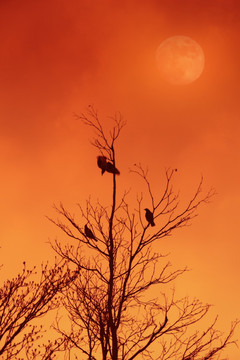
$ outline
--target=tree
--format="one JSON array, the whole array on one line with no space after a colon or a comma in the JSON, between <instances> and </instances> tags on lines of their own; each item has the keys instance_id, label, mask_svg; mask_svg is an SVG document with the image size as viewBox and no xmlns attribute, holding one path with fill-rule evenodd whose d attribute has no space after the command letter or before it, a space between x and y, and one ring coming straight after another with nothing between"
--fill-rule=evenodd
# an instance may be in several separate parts
<instances>
[{"instance_id":1,"label":"tree","mask_svg":"<svg viewBox=\"0 0 240 360\"><path fill-rule=\"evenodd\" d=\"M0 290L0 359L8 360L13 359L22 359L23 353L27 359L32 360L37 359L46 360L52 359L55 352L63 348L66 341L62 338L59 338L54 341L41 346L36 344L42 336L44 332L43 325L38 326L33 321L45 315L51 310L56 309L59 305L58 293L63 290L77 274L69 272L62 260L51 268L47 265L42 265L40 279L36 281L37 272L35 267L31 270L27 270L25 262L23 264L23 271L11 280L6 280Z\"/></svg>"},{"instance_id":2,"label":"tree","mask_svg":"<svg viewBox=\"0 0 240 360\"><path fill-rule=\"evenodd\" d=\"M78 205L80 212L79 220L74 216L61 204L55 208L60 217L56 220L52 220L73 242L65 246L57 240L51 245L57 254L78 270L78 275L68 288L63 290L63 304L68 314L71 326L67 332L59 317L56 321L55 329L68 341L69 350L81 355L81 359L123 360L144 359L165 360L176 359L186 360L213 359L228 345L234 342L232 338L237 322L232 323L230 330L224 338L215 328L216 319L203 331L198 330L200 321L208 313L210 306L197 299L192 300L188 297L178 299L170 284L188 269L173 270L170 262L166 260L166 255L154 252L154 243L171 235L178 229L188 225L197 214L199 206L209 201L215 192L211 189L204 196L202 192L203 178L192 197L184 206L180 201L179 195L173 190L173 179L177 169L167 169L165 175L165 185L158 194L154 195L147 172L140 164L134 166L132 172L143 180L150 198L152 219L145 219L146 197L142 195L137 197L137 209L132 208L128 202L128 193L126 192L117 200L117 177L115 172L103 176L112 176L112 202L109 208L98 201L94 204L90 197L86 202L86 207ZM115 116L113 129L107 136L96 112L91 106L86 114L81 114L78 118L95 131L95 138L92 144L96 147L99 156L116 168L115 144L125 124L120 116ZM97 240L97 242L85 235L84 223L90 224ZM150 227L154 220L156 226Z\"/></svg>"}]
</instances>

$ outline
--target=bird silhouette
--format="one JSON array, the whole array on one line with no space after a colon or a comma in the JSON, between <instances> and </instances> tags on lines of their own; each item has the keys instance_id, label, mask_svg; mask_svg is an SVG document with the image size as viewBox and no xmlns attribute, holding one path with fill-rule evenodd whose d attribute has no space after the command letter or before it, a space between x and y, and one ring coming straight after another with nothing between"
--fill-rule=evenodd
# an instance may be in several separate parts
<instances>
[{"instance_id":1,"label":"bird silhouette","mask_svg":"<svg viewBox=\"0 0 240 360\"><path fill-rule=\"evenodd\" d=\"M143 209L147 212L145 214L146 220L152 225L150 226L155 226L155 224L153 220L153 213L147 208Z\"/></svg>"},{"instance_id":2,"label":"bird silhouette","mask_svg":"<svg viewBox=\"0 0 240 360\"><path fill-rule=\"evenodd\" d=\"M98 167L102 170L102 176L106 170L109 174L110 173L118 175L120 174L119 170L114 166L112 162L108 161L107 160L106 156L102 156L102 155L97 157L97 163Z\"/></svg>"},{"instance_id":3,"label":"bird silhouette","mask_svg":"<svg viewBox=\"0 0 240 360\"><path fill-rule=\"evenodd\" d=\"M107 162L106 171L113 174L120 175L120 173L118 169L110 162Z\"/></svg>"},{"instance_id":4,"label":"bird silhouette","mask_svg":"<svg viewBox=\"0 0 240 360\"><path fill-rule=\"evenodd\" d=\"M96 241L97 241L96 237L95 236L91 230L91 229L88 228L87 224L86 224L84 229L86 237L90 239L92 239Z\"/></svg>"},{"instance_id":5,"label":"bird silhouette","mask_svg":"<svg viewBox=\"0 0 240 360\"><path fill-rule=\"evenodd\" d=\"M98 156L97 159L97 163L98 167L102 170L102 175L103 175L107 168L107 165L106 156Z\"/></svg>"}]
</instances>

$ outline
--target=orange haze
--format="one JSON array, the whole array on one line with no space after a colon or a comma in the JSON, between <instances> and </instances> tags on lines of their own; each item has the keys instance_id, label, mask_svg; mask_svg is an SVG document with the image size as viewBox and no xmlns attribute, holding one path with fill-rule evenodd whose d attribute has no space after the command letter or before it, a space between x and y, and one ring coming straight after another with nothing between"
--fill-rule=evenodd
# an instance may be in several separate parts
<instances>
[{"instance_id":1,"label":"orange haze","mask_svg":"<svg viewBox=\"0 0 240 360\"><path fill-rule=\"evenodd\" d=\"M0 276L11 276L21 269L23 259L30 266L53 258L53 253L47 241L61 235L57 229L46 220L45 215L54 216L51 204L61 201L70 209L77 212L76 203L85 201L89 194L102 197L110 182L101 176L96 166L96 151L89 143L92 133L73 117L73 113L81 113L91 103L98 109L103 118L106 129L112 125L109 117L119 110L127 122L117 145L118 166L121 171L119 182L120 190L134 184L128 170L136 161L148 165L155 189L165 167L177 167L176 189L181 188L183 200L193 192L202 174L205 180L205 189L214 186L218 194L212 203L200 209L200 214L190 227L179 231L164 244L164 250L170 251L173 263L180 267L187 265L193 270L187 274L176 284L180 293L192 295L213 304L212 319L218 312L220 329L227 330L231 321L240 316L239 259L240 244L239 215L240 191L240 140L240 50L240 5L238 0L200 0L99 1L80 0L26 1L9 0L0 2L0 119L1 125L0 142L1 190L0 210L1 214L1 261L4 265ZM155 52L160 43L167 38L175 35L189 36L200 44L205 54L205 68L200 78L192 84L181 86L167 85L160 79L155 63ZM234 346L227 351L230 360L240 360L240 351Z\"/></svg>"}]
</instances>

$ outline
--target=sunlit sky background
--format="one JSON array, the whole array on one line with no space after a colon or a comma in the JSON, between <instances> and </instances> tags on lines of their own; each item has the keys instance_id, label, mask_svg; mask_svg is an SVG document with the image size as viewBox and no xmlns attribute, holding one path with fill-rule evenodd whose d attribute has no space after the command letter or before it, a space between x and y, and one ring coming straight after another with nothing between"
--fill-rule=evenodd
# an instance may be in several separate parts
<instances>
[{"instance_id":1,"label":"sunlit sky background","mask_svg":"<svg viewBox=\"0 0 240 360\"><path fill-rule=\"evenodd\" d=\"M149 167L149 175L156 191L163 178L165 167L178 167L175 183L176 190L180 189L183 202L193 193L202 174L206 190L213 185L217 193L211 204L202 207L192 226L181 230L157 246L171 252L170 259L177 267L187 266L192 269L177 284L178 293L194 296L214 305L211 314L219 314L219 328L227 331L232 320L240 316L239 261L239 235L240 171L239 158L240 110L239 106L240 80L240 21L240 3L236 0L180 0L119 1L55 0L49 1L9 0L0 2L0 125L0 160L1 172L0 207L1 261L4 265L0 276L14 276L22 267L23 260L30 266L52 259L54 255L47 241L63 235L44 216L55 216L52 205L61 201L72 211L77 212L76 202L84 203L89 194L101 200L111 189L110 177L102 177L96 165L97 152L88 142L94 134L72 115L82 113L90 103L97 109L106 129L110 129L112 122L109 117L119 110L127 123L117 145L117 160L120 171L119 184L120 190L131 187L141 190L141 182L129 174L129 168L138 161ZM189 36L200 44L205 54L205 68L200 78L192 84L177 86L168 84L160 78L155 62L156 49L163 40L174 35ZM230 360L239 360L240 352L235 346L226 351Z\"/></svg>"}]
</instances>

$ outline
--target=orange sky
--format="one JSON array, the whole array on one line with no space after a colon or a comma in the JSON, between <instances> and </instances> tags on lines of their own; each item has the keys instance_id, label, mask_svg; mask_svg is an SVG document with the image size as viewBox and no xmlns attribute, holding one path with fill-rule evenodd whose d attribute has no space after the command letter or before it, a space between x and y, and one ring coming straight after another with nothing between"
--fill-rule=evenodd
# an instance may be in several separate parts
<instances>
[{"instance_id":1,"label":"orange sky","mask_svg":"<svg viewBox=\"0 0 240 360\"><path fill-rule=\"evenodd\" d=\"M239 155L240 149L239 134L240 53L239 49L240 35L240 5L238 0L205 0L93 1L81 0L25 1L9 0L0 2L0 42L1 46L0 67L0 158L1 174L0 207L1 261L4 265L3 275L13 276L21 267L24 259L29 265L45 261L53 256L47 241L61 235L46 219L45 215L55 216L51 204L61 201L70 209L77 211L75 204L84 201L90 193L97 197L100 189L108 190L109 180L101 177L96 165L96 151L89 143L92 133L73 117L73 113L79 113L85 110L88 104L94 104L102 115L106 128L111 125L108 117L120 110L127 124L118 142L117 157L121 174L118 181L121 190L135 183L127 171L133 163L139 162L148 165L153 182L156 187L165 167L177 167L176 188L181 188L183 201L194 190L202 173L205 179L206 189L212 185L218 193L213 202L200 210L200 214L191 227L178 231L163 247L172 253L171 258L179 267L187 265L192 269L179 283L179 290L213 304L212 315L220 314L219 328L225 329L236 316L240 318L239 257L239 230L240 174ZM194 83L183 86L168 85L161 80L155 65L155 52L160 43L167 38L176 35L190 36L201 45L205 54L205 68L201 77ZM233 347L228 352L230 360L240 360L240 351Z\"/></svg>"}]
</instances>

